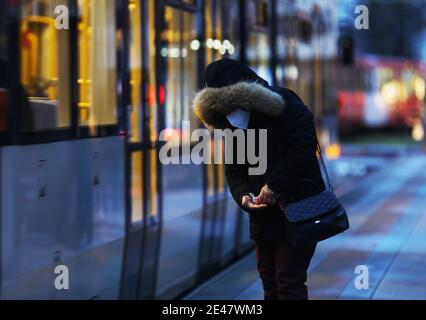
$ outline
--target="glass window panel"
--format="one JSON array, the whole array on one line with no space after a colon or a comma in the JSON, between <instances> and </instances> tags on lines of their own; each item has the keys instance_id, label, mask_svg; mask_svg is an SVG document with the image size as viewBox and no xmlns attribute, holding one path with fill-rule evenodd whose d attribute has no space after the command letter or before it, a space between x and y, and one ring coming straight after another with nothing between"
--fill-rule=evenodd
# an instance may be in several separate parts
<instances>
[{"instance_id":1,"label":"glass window panel","mask_svg":"<svg viewBox=\"0 0 426 320\"><path fill-rule=\"evenodd\" d=\"M156 89L155 84L156 78L156 54L155 47L156 49L155 36L155 0L150 0L149 5L149 16L148 21L149 25L147 35L149 44L148 48L149 52L149 64L148 83L147 93L148 95L147 99L149 119L149 133L151 142L155 142L158 136L157 127L158 122L157 113L157 106Z\"/></svg>"},{"instance_id":2,"label":"glass window panel","mask_svg":"<svg viewBox=\"0 0 426 320\"><path fill-rule=\"evenodd\" d=\"M131 155L131 196L132 218L132 222L135 223L142 221L143 217L143 196L142 173L142 152L133 152Z\"/></svg>"},{"instance_id":3,"label":"glass window panel","mask_svg":"<svg viewBox=\"0 0 426 320\"><path fill-rule=\"evenodd\" d=\"M130 31L130 76L131 98L131 102L129 120L129 133L131 142L140 142L142 129L141 126L142 122L141 107L142 107L141 94L142 68L141 70L141 43L142 39L141 30L141 4L140 0L131 0L129 3Z\"/></svg>"},{"instance_id":4,"label":"glass window panel","mask_svg":"<svg viewBox=\"0 0 426 320\"><path fill-rule=\"evenodd\" d=\"M182 121L190 121L191 128L196 128L198 123L190 109L191 102L198 88L197 73L198 50L193 50L194 41L198 41L195 25L195 17L190 12L183 12L168 6L165 10L165 30L162 31L162 45L160 54L165 61L166 75L165 86L164 90L165 96L165 124L167 129L171 130L171 136L185 134L182 131ZM160 88L160 97L163 93L162 88ZM182 141L188 141L186 138Z\"/></svg>"},{"instance_id":5,"label":"glass window panel","mask_svg":"<svg viewBox=\"0 0 426 320\"><path fill-rule=\"evenodd\" d=\"M215 37L216 39L215 25L216 21L215 16L216 18L216 13L214 5L216 2L213 0L207 0L205 4L205 14L204 12L206 27L206 51L207 63L210 63L217 59L216 57L219 53L213 47ZM199 48L199 43L195 43L190 47L194 50Z\"/></svg>"},{"instance_id":6,"label":"glass window panel","mask_svg":"<svg viewBox=\"0 0 426 320\"><path fill-rule=\"evenodd\" d=\"M277 69L275 70L277 79L277 85L286 85L285 86L297 92L298 92L299 68L297 61L297 40L298 28L297 30L298 23L297 19L298 15L296 6L294 2L290 0L285 0L277 2Z\"/></svg>"},{"instance_id":7,"label":"glass window panel","mask_svg":"<svg viewBox=\"0 0 426 320\"><path fill-rule=\"evenodd\" d=\"M194 50L191 50L191 44L193 41L197 41L197 31L195 25L195 18L194 14L187 12L183 12L183 22L182 45L181 53L183 62L184 81L182 81L183 88L182 110L182 121L191 121L192 128L196 128L198 125L198 121L195 117L190 107L193 99L198 89L197 65L198 57L198 51Z\"/></svg>"},{"instance_id":8,"label":"glass window panel","mask_svg":"<svg viewBox=\"0 0 426 320\"><path fill-rule=\"evenodd\" d=\"M198 264L198 247L202 222L203 190L203 166L191 164L183 165L163 165L162 170L163 214L162 236L158 276L157 281L157 298L169 297L170 291L178 284L182 290L190 287L196 279ZM194 121L190 108L191 102L198 88L197 71L198 50L193 50L191 46L197 38L197 33L195 16L188 12L184 12L166 6L164 13L165 27L161 34L162 45L160 54L163 60L164 69L158 72L164 72L165 82L165 100L166 127L180 133L182 120L191 120L191 127L198 126L198 122Z\"/></svg>"},{"instance_id":9,"label":"glass window panel","mask_svg":"<svg viewBox=\"0 0 426 320\"><path fill-rule=\"evenodd\" d=\"M207 63L210 63L214 61L219 59L227 53L224 47L223 42L223 37L222 30L220 5L218 1L211 0L206 1L205 10L206 32L206 49Z\"/></svg>"},{"instance_id":10,"label":"glass window panel","mask_svg":"<svg viewBox=\"0 0 426 320\"><path fill-rule=\"evenodd\" d=\"M116 124L117 120L116 109L116 37L115 14L115 0L78 0L79 18L78 22L79 42L79 53L78 80L80 96L79 97L79 105L80 125L84 126L107 125Z\"/></svg>"},{"instance_id":11,"label":"glass window panel","mask_svg":"<svg viewBox=\"0 0 426 320\"><path fill-rule=\"evenodd\" d=\"M181 40L181 11L170 7L165 8L165 20L166 28L162 33L162 40L163 45L160 53L162 57L166 59L167 71L167 79L165 85L166 98L165 109L165 124L167 128L180 128L182 117L182 92L181 88L183 75L181 71L182 61L180 58L181 54L181 48L180 44Z\"/></svg>"},{"instance_id":12,"label":"glass window panel","mask_svg":"<svg viewBox=\"0 0 426 320\"><path fill-rule=\"evenodd\" d=\"M149 151L149 170L151 174L147 177L149 188L148 211L149 216L154 218L158 216L158 183L157 178L158 180L157 164L158 154L156 149L150 149Z\"/></svg>"},{"instance_id":13,"label":"glass window panel","mask_svg":"<svg viewBox=\"0 0 426 320\"><path fill-rule=\"evenodd\" d=\"M2 0L0 3L0 132L7 130L6 123L7 107L8 85L8 81L7 76L6 67L8 63L7 58L7 40L6 25L5 8L5 4Z\"/></svg>"},{"instance_id":14,"label":"glass window panel","mask_svg":"<svg viewBox=\"0 0 426 320\"><path fill-rule=\"evenodd\" d=\"M247 57L249 66L260 76L271 84L272 80L272 75L270 67L270 53L268 21L269 2L264 0L250 0L247 2L247 16L248 40Z\"/></svg>"},{"instance_id":15,"label":"glass window panel","mask_svg":"<svg viewBox=\"0 0 426 320\"><path fill-rule=\"evenodd\" d=\"M21 4L20 47L21 53L20 80L30 101L21 105L23 119L30 119L30 121L24 121L24 131L37 131L56 128L62 128L70 126L70 95L69 30L55 28L55 6L66 4L69 1L57 0L22 0Z\"/></svg>"},{"instance_id":16,"label":"glass window panel","mask_svg":"<svg viewBox=\"0 0 426 320\"><path fill-rule=\"evenodd\" d=\"M238 2L234 1L218 0L220 1L211 0L207 0L205 7L206 31L206 49L207 63L210 63L223 57L228 57L238 60L239 56L239 37L238 32L239 28L238 9Z\"/></svg>"},{"instance_id":17,"label":"glass window panel","mask_svg":"<svg viewBox=\"0 0 426 320\"><path fill-rule=\"evenodd\" d=\"M167 294L176 284L183 290L187 289L195 283L198 267L198 255L201 233L201 225L203 217L202 210L203 202L202 187L203 183L202 178L203 175L202 166L190 164L192 165L171 165L163 166L163 213L162 238L160 252L159 268L157 282L157 296L161 298L168 297Z\"/></svg>"},{"instance_id":18,"label":"glass window panel","mask_svg":"<svg viewBox=\"0 0 426 320\"><path fill-rule=\"evenodd\" d=\"M223 44L226 50L226 53L230 58L238 60L240 56L240 24L239 9L239 5L238 1L220 0L221 9L222 25L223 40L224 40ZM227 39L230 43L225 43Z\"/></svg>"}]
</instances>

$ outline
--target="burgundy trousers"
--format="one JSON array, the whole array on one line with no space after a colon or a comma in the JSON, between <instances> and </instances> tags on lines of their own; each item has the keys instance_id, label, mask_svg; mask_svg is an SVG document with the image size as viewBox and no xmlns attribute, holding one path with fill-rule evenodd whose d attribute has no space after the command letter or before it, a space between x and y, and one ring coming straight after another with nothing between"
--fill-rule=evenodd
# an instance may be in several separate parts
<instances>
[{"instance_id":1,"label":"burgundy trousers","mask_svg":"<svg viewBox=\"0 0 426 320\"><path fill-rule=\"evenodd\" d=\"M308 291L305 283L307 279L307 271L312 257L315 251L316 245L304 247L297 247L293 246L284 239L268 240L256 241L257 268L263 285L265 300L308 300Z\"/></svg>"}]
</instances>

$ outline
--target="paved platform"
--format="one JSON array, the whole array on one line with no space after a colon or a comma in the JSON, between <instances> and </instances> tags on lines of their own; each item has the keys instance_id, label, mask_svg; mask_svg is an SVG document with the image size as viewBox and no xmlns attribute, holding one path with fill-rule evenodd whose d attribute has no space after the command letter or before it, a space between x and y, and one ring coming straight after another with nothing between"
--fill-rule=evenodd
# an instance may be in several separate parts
<instances>
[{"instance_id":1,"label":"paved platform","mask_svg":"<svg viewBox=\"0 0 426 320\"><path fill-rule=\"evenodd\" d=\"M343 184L336 192L349 213L351 228L347 232L320 243L311 264L309 271L308 284L311 299L426 299L426 157L418 154L411 155L407 154L397 157L378 170L349 184ZM261 286L255 267L255 254L251 253L189 294L185 299L193 300L210 299L261 300L263 295ZM356 289L354 283L356 275L355 268L359 265L368 266L369 278L368 289Z\"/></svg>"}]
</instances>

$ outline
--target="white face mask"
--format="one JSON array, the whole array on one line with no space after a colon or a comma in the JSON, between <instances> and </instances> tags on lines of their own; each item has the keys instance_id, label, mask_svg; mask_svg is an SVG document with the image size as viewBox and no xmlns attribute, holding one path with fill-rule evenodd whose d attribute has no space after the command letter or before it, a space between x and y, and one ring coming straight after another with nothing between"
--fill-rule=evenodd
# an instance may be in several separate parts
<instances>
[{"instance_id":1,"label":"white face mask","mask_svg":"<svg viewBox=\"0 0 426 320\"><path fill-rule=\"evenodd\" d=\"M226 115L227 120L229 121L231 125L237 128L246 129L248 128L249 118L250 120L250 112L247 111L242 109L238 109Z\"/></svg>"}]
</instances>

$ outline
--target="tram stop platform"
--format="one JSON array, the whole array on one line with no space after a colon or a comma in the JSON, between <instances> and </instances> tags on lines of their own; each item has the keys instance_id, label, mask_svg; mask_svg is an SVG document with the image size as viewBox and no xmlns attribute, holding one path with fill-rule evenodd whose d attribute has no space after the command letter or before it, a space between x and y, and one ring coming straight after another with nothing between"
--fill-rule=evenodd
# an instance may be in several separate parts
<instances>
[{"instance_id":1,"label":"tram stop platform","mask_svg":"<svg viewBox=\"0 0 426 320\"><path fill-rule=\"evenodd\" d=\"M308 272L308 285L310 299L318 300L327 299L426 299L426 213L426 156L419 152L403 151L388 157L384 156L366 157L364 161L376 166L375 170L358 178L347 180L341 179L336 189L336 193L347 210L351 226L349 231L319 243ZM221 300L225 299L236 300L263 300L262 288L256 269L255 253L252 252L209 280L183 298L187 300ZM360 275L354 272L357 266L366 266L368 270L368 288L356 289L355 278ZM351 156L358 156L356 163L360 164L363 156L352 151ZM350 156L345 159L350 163Z\"/></svg>"}]
</instances>

